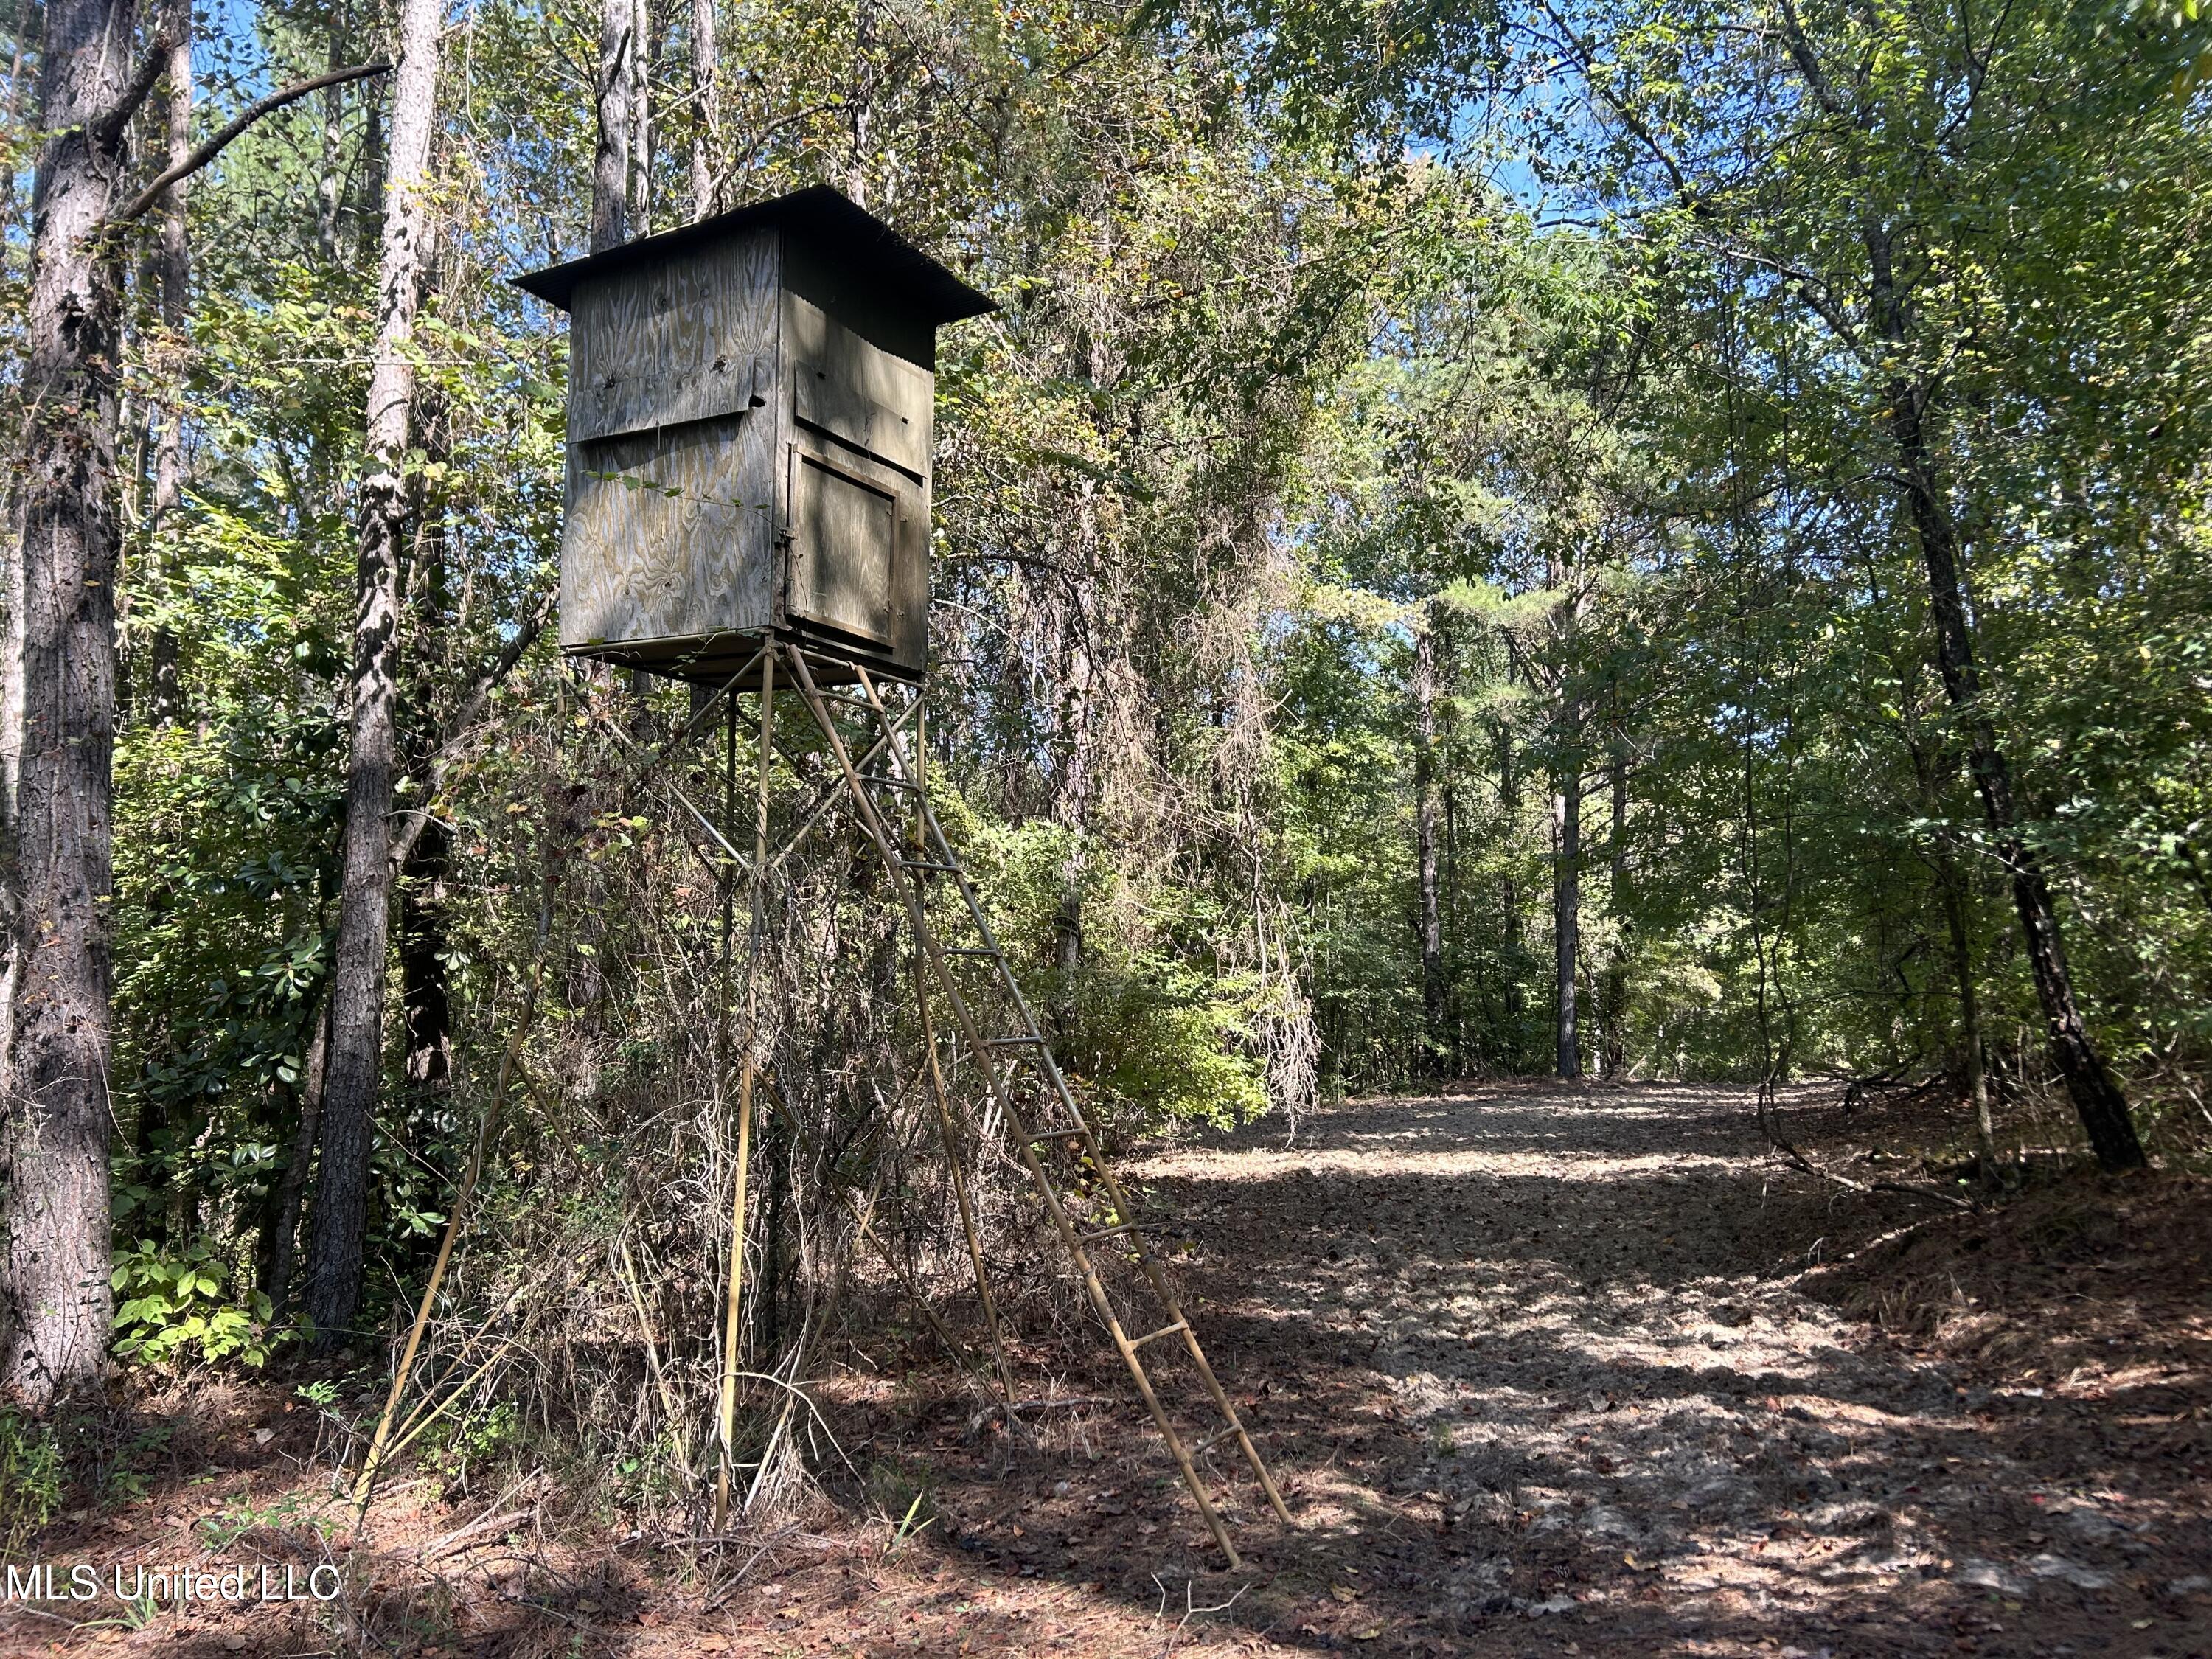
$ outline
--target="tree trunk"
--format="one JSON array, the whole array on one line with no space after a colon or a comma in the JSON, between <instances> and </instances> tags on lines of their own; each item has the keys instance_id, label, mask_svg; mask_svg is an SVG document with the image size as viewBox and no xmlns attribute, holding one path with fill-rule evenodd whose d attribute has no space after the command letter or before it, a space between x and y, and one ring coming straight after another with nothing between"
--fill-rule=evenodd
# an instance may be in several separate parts
<instances>
[{"instance_id":1,"label":"tree trunk","mask_svg":"<svg viewBox=\"0 0 2212 1659\"><path fill-rule=\"evenodd\" d=\"M1579 949L1582 778L1578 758L1571 756L1564 763L1553 797L1554 841L1553 899L1556 983L1556 1072L1560 1079L1573 1079L1582 1077L1577 999L1577 966Z\"/></svg>"},{"instance_id":2,"label":"tree trunk","mask_svg":"<svg viewBox=\"0 0 2212 1659\"><path fill-rule=\"evenodd\" d=\"M404 1075L409 1092L418 1098L442 1094L449 1088L453 1010L447 972L447 891L452 847L448 825L433 811L435 768L444 737L434 709L436 683L442 669L448 676L457 655L448 539L439 513L425 511L417 495L414 557L404 578L415 645L402 712L402 755L412 798L422 804L420 812L409 814L398 846L390 850L398 880L398 946L404 1032ZM416 400L417 445L433 464L451 464L450 418L441 399L428 392Z\"/></svg>"},{"instance_id":3,"label":"tree trunk","mask_svg":"<svg viewBox=\"0 0 2212 1659\"><path fill-rule=\"evenodd\" d=\"M47 136L35 168L29 289L21 368L22 435L14 483L19 504L5 691L18 758L7 794L0 870L9 946L0 1138L0 1189L7 1199L0 1291L0 1394L13 1389L35 1410L98 1385L111 1316L108 1169L112 878L112 760L116 684L114 587L118 562L112 491L121 319L120 270L94 241L118 195L128 125L152 79L129 80L137 16L131 0L50 0L37 128Z\"/></svg>"},{"instance_id":4,"label":"tree trunk","mask_svg":"<svg viewBox=\"0 0 2212 1659\"><path fill-rule=\"evenodd\" d=\"M1094 733L1091 722L1097 667L1079 619L1095 613L1096 592L1087 562L1049 616L1060 688L1053 744L1050 809L1053 820L1068 833L1058 874L1059 894L1054 918L1054 975L1050 1014L1054 1036L1065 1039L1073 1029L1085 944L1083 905L1089 865L1088 830L1097 769L1091 745ZM1097 530L1091 502L1086 498L1078 507L1081 544L1094 545Z\"/></svg>"},{"instance_id":5,"label":"tree trunk","mask_svg":"<svg viewBox=\"0 0 2212 1659\"><path fill-rule=\"evenodd\" d=\"M1925 429L1927 389L1901 374L1887 388L1889 417L1912 523L1923 559L1936 634L1937 662L1949 706L1966 739L1968 762L2000 864L2008 876L2052 1055L2100 1165L2108 1170L2142 1167L2146 1162L2124 1094L2090 1037L2076 1002L2055 908L2039 860L2021 831L2008 765L1983 699L1960 574L1957 535L1938 483ZM1895 288L1887 233L1872 226L1866 234L1875 329L1901 361L1907 341L1905 307Z\"/></svg>"},{"instance_id":6,"label":"tree trunk","mask_svg":"<svg viewBox=\"0 0 2212 1659\"><path fill-rule=\"evenodd\" d=\"M366 239L368 228L380 222L385 189L386 149L383 106L372 96L365 100L354 214L356 243Z\"/></svg>"},{"instance_id":7,"label":"tree trunk","mask_svg":"<svg viewBox=\"0 0 2212 1659\"><path fill-rule=\"evenodd\" d=\"M273 1317L281 1321L287 1310L294 1270L300 1212L308 1171L317 1145L325 1082L331 1014L331 1002L325 999L307 1054L300 1097L300 1112L289 1158L273 1194L270 1216L260 1242L257 1284L271 1302Z\"/></svg>"},{"instance_id":8,"label":"tree trunk","mask_svg":"<svg viewBox=\"0 0 2212 1659\"><path fill-rule=\"evenodd\" d=\"M1438 809L1436 755L1436 667L1432 628L1422 625L1415 632L1412 689L1415 707L1416 732L1414 778L1416 801L1416 854L1423 1018L1423 1036L1416 1069L1423 1074L1435 1074L1444 1049L1444 984L1438 852Z\"/></svg>"},{"instance_id":9,"label":"tree trunk","mask_svg":"<svg viewBox=\"0 0 2212 1659\"><path fill-rule=\"evenodd\" d=\"M696 222L720 211L717 170L720 151L721 110L717 32L716 0L691 0L690 70L692 96L690 163L693 217Z\"/></svg>"},{"instance_id":10,"label":"tree trunk","mask_svg":"<svg viewBox=\"0 0 2212 1659\"><path fill-rule=\"evenodd\" d=\"M1451 1076L1465 1075L1465 1005L1455 980L1456 969L1463 960L1461 934L1459 844L1461 814L1457 789L1449 767L1444 768L1441 799L1443 834L1443 874L1442 907L1442 927L1446 963L1444 1006L1448 1030L1447 1063Z\"/></svg>"},{"instance_id":11,"label":"tree trunk","mask_svg":"<svg viewBox=\"0 0 2212 1659\"><path fill-rule=\"evenodd\" d=\"M1954 835L1947 828L1938 831L1929 856L1944 912L1960 1009L1959 1027L1960 1068L1973 1112L1978 1166L1984 1182L1995 1179L1996 1164L1993 1123L1983 1044L1969 905L1969 885L1960 863ZM1919 742L1907 744L1920 789L1923 812L1929 821L1941 823L1944 812L1935 758Z\"/></svg>"},{"instance_id":12,"label":"tree trunk","mask_svg":"<svg viewBox=\"0 0 2212 1659\"><path fill-rule=\"evenodd\" d=\"M652 229L653 125L650 78L658 58L658 39L653 26L652 0L633 0L633 51L627 61L629 80L627 106L632 128L629 153L627 222L631 237L647 235Z\"/></svg>"},{"instance_id":13,"label":"tree trunk","mask_svg":"<svg viewBox=\"0 0 2212 1659\"><path fill-rule=\"evenodd\" d=\"M845 101L848 129L848 151L841 188L854 202L864 207L868 204L872 143L874 76L872 64L875 14L874 0L859 0L854 11L854 48Z\"/></svg>"},{"instance_id":14,"label":"tree trunk","mask_svg":"<svg viewBox=\"0 0 2212 1659\"><path fill-rule=\"evenodd\" d=\"M165 606L174 602L171 588L177 577L179 530L177 520L184 484L181 380L190 309L190 261L185 180L180 179L167 191L154 266L167 351L177 354L172 370L178 382L161 411L148 529L161 599ZM183 715L178 638L165 613L155 624L148 650L146 717L157 726L174 726ZM192 99L191 45L188 34L172 48L167 74L166 169L181 164L190 151Z\"/></svg>"},{"instance_id":15,"label":"tree trunk","mask_svg":"<svg viewBox=\"0 0 2212 1659\"><path fill-rule=\"evenodd\" d=\"M1609 844L1609 907L1613 930L1607 953L1601 995L1603 1076L1609 1083L1621 1080L1626 1070L1626 1020L1628 974L1628 906L1626 894L1629 878L1626 830L1628 799L1628 771L1625 747L1616 740L1609 767L1611 818Z\"/></svg>"},{"instance_id":16,"label":"tree trunk","mask_svg":"<svg viewBox=\"0 0 2212 1659\"><path fill-rule=\"evenodd\" d=\"M599 56L595 67L596 142L594 149L589 247L594 253L619 245L629 238L633 123L629 109L631 64L641 45L635 28L636 0L602 0Z\"/></svg>"},{"instance_id":17,"label":"tree trunk","mask_svg":"<svg viewBox=\"0 0 2212 1659\"><path fill-rule=\"evenodd\" d=\"M317 225L319 250L326 264L336 265L339 258L343 172L343 123L347 88L332 85L320 94L321 112L320 154L317 187ZM347 61L342 9L334 6L326 17L326 64L333 70Z\"/></svg>"},{"instance_id":18,"label":"tree trunk","mask_svg":"<svg viewBox=\"0 0 2212 1659\"><path fill-rule=\"evenodd\" d=\"M1995 1180L1996 1162L1992 1115L1987 1084L1966 884L1956 860L1948 846L1938 852L1938 883L1942 896L1959 1000L1960 1057L1974 1121L1978 1164L1982 1180Z\"/></svg>"},{"instance_id":19,"label":"tree trunk","mask_svg":"<svg viewBox=\"0 0 2212 1659\"><path fill-rule=\"evenodd\" d=\"M404 0L400 18L400 59L393 90L380 274L379 323L366 414L367 471L359 491L356 637L351 686L351 727L338 926L331 982L332 1015L318 1175L303 1304L326 1347L343 1340L361 1297L375 1108L379 1090L392 873L389 856L397 746L397 669L401 612L398 579L408 493L400 469L410 432L416 380L410 345L433 232L427 185L439 65L441 9L434 0Z\"/></svg>"},{"instance_id":20,"label":"tree trunk","mask_svg":"<svg viewBox=\"0 0 2212 1659\"><path fill-rule=\"evenodd\" d=\"M405 1040L404 1076L410 1091L422 1095L441 1094L450 1086L452 1005L446 962L448 947L445 921L445 884L450 864L451 836L444 823L433 816L412 842L401 871L399 952Z\"/></svg>"},{"instance_id":21,"label":"tree trunk","mask_svg":"<svg viewBox=\"0 0 2212 1659\"><path fill-rule=\"evenodd\" d=\"M1511 727L1501 720L1498 728L1498 767L1501 840L1508 851L1500 880L1500 947L1504 968L1504 1006L1512 1052L1508 1063L1517 1066L1521 1062L1525 997L1522 980L1524 951L1521 931L1521 895L1511 858L1511 848L1518 842L1522 803Z\"/></svg>"}]
</instances>

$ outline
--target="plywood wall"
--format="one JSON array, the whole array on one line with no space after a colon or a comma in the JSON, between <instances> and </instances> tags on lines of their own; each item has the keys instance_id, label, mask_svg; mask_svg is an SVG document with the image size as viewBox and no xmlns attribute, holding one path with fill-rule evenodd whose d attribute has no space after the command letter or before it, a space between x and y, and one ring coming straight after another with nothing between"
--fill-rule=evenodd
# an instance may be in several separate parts
<instances>
[{"instance_id":1,"label":"plywood wall","mask_svg":"<svg viewBox=\"0 0 2212 1659\"><path fill-rule=\"evenodd\" d=\"M781 232L769 230L580 283L574 294L567 494L562 565L561 635L563 647L673 664L713 637L773 627L851 646L917 674L926 660L929 501L934 382L931 370L875 345L782 284Z\"/></svg>"},{"instance_id":2,"label":"plywood wall","mask_svg":"<svg viewBox=\"0 0 2212 1659\"><path fill-rule=\"evenodd\" d=\"M562 640L564 647L685 641L722 631L763 627L772 621L775 533L774 398L779 365L778 240L762 233L659 268L619 273L578 289L573 319L567 504L562 558Z\"/></svg>"}]
</instances>

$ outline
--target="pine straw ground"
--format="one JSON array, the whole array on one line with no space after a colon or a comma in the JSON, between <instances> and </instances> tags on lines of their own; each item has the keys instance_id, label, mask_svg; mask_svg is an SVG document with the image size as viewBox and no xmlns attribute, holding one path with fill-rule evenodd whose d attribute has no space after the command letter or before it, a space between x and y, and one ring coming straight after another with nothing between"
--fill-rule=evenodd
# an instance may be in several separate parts
<instances>
[{"instance_id":1,"label":"pine straw ground","mask_svg":"<svg viewBox=\"0 0 2212 1659\"><path fill-rule=\"evenodd\" d=\"M15 1613L0 1628L8 1653L114 1647L190 1659L233 1652L514 1655L1231 1655L2212 1654L2212 1182L2184 1176L2056 1177L1994 1212L1960 1215L1900 1193L1851 1191L1762 1161L1747 1097L1719 1090L1524 1085L1347 1103L1308 1120L1294 1145L1266 1128L1152 1153L1133 1170L1189 1224L1178 1237L1213 1352L1262 1432L1299 1521L1285 1534L1239 1488L1247 1570L1220 1572L1123 1382L1099 1354L1022 1349L1023 1391L1054 1401L1011 1462L961 1382L923 1346L885 1339L837 1370L821 1392L849 1466L830 1458L817 1510L743 1551L623 1537L562 1521L549 1493L394 1486L357 1538L308 1524L328 1485L312 1413L271 1389L201 1388L172 1404L150 1492L110 1515L79 1512L34 1545L45 1560L338 1560L349 1582L343 1611L163 1612L143 1630L68 1628ZM1901 1148L1928 1107L1844 1118L1830 1090L1784 1103L1799 1144L1863 1178L1869 1144ZM891 1534L918 1493L915 1534Z\"/></svg>"}]
</instances>

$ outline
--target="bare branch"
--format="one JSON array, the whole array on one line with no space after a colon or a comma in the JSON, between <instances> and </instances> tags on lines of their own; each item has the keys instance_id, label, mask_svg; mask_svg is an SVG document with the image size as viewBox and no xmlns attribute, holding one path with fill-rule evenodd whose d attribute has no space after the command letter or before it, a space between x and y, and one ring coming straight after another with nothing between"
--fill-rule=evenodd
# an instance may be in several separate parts
<instances>
[{"instance_id":1,"label":"bare branch","mask_svg":"<svg viewBox=\"0 0 2212 1659\"><path fill-rule=\"evenodd\" d=\"M257 100L174 165L166 169L127 204L107 216L106 224L118 225L132 222L155 206L169 186L207 166L229 144L262 118L318 90L388 72L392 66L388 61L379 61L332 70L299 81ZM150 77L138 95L141 101L152 85Z\"/></svg>"},{"instance_id":2,"label":"bare branch","mask_svg":"<svg viewBox=\"0 0 2212 1659\"><path fill-rule=\"evenodd\" d=\"M132 118L148 98L167 67L169 56L183 37L173 20L161 29L113 103L86 123L87 132L97 142L112 141Z\"/></svg>"}]
</instances>

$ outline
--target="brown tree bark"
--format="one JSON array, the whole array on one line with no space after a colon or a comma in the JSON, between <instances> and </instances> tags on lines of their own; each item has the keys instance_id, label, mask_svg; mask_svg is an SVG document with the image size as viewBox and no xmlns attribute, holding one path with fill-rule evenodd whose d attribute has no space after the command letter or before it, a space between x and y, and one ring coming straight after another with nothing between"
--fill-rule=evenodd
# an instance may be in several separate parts
<instances>
[{"instance_id":1,"label":"brown tree bark","mask_svg":"<svg viewBox=\"0 0 2212 1659\"><path fill-rule=\"evenodd\" d=\"M693 220L707 218L720 210L719 164L722 118L717 27L716 0L691 0L690 15L691 131L690 164Z\"/></svg>"},{"instance_id":2,"label":"brown tree bark","mask_svg":"<svg viewBox=\"0 0 2212 1659\"><path fill-rule=\"evenodd\" d=\"M1436 665L1432 618L1415 629L1412 682L1416 731L1414 775L1418 917L1424 1026L1417 1070L1434 1074L1446 1049L1442 910L1439 886L1438 785L1437 759Z\"/></svg>"},{"instance_id":3,"label":"brown tree bark","mask_svg":"<svg viewBox=\"0 0 2212 1659\"><path fill-rule=\"evenodd\" d=\"M399 17L400 58L393 90L380 266L378 326L366 414L367 471L359 489L356 629L339 920L331 981L332 1006L319 1166L302 1305L326 1347L343 1341L361 1296L376 1103L380 1091L392 885L390 852L396 769L400 552L409 494L400 470L411 428L416 376L410 349L434 229L427 191L439 64L441 9L435 0L404 0Z\"/></svg>"},{"instance_id":4,"label":"brown tree bark","mask_svg":"<svg viewBox=\"0 0 2212 1659\"><path fill-rule=\"evenodd\" d=\"M1601 994L1602 1074L1608 1082L1620 1080L1626 1071L1626 1021L1628 975L1628 908L1626 894L1629 875L1626 830L1628 800L1628 765L1624 745L1616 741L1609 764L1610 818L1608 902L1613 922L1613 933L1607 957Z\"/></svg>"},{"instance_id":5,"label":"brown tree bark","mask_svg":"<svg viewBox=\"0 0 2212 1659\"><path fill-rule=\"evenodd\" d=\"M1886 397L1892 441L1898 456L1908 511L1920 550L1936 635L1937 664L1949 707L1965 740L1968 763L1997 857L2009 880L2052 1056L2100 1165L2109 1170L2142 1167L2146 1162L2124 1093L2088 1034L2076 1001L2056 910L2039 860L2021 830L2009 766L1985 706L1960 578L1959 539L1938 480L1925 424L1929 398L1926 387L1907 373L1891 379ZM1898 363L1908 361L1908 316L1894 276L1889 234L1884 228L1870 222L1865 234L1874 328Z\"/></svg>"},{"instance_id":6,"label":"brown tree bark","mask_svg":"<svg viewBox=\"0 0 2212 1659\"><path fill-rule=\"evenodd\" d=\"M0 809L0 900L8 941L4 1066L0 1067L0 1190L8 1199L0 1261L0 1394L13 1390L36 1410L99 1383L110 1323L109 1107L112 748L116 684L114 589L118 550L112 497L121 319L121 271L99 239L122 187L128 125L168 61L166 46L134 70L129 58L138 21L133 0L50 0L41 67L38 126L47 137L36 163L21 393L25 415L14 487L18 505L4 692L16 758Z\"/></svg>"},{"instance_id":7,"label":"brown tree bark","mask_svg":"<svg viewBox=\"0 0 2212 1659\"><path fill-rule=\"evenodd\" d=\"M1566 1079L1580 1079L1582 1073L1577 1010L1577 978L1581 911L1581 823L1583 783L1578 756L1565 758L1556 782L1552 804L1554 832L1553 903L1556 987L1555 1025L1555 1066L1558 1077Z\"/></svg>"},{"instance_id":8,"label":"brown tree bark","mask_svg":"<svg viewBox=\"0 0 2212 1659\"><path fill-rule=\"evenodd\" d=\"M160 414L148 524L157 582L166 598L178 570L179 512L182 501L185 473L181 394L173 390ZM187 181L180 179L165 192L160 234L153 265L167 348L180 358L185 347L190 311L190 254L187 222ZM155 622L148 647L145 717L159 726L176 725L183 713L178 641L176 633L165 619ZM172 47L167 76L165 170L181 167L190 152L192 100L191 41L186 33ZM172 371L180 376L184 364L179 361Z\"/></svg>"}]
</instances>

